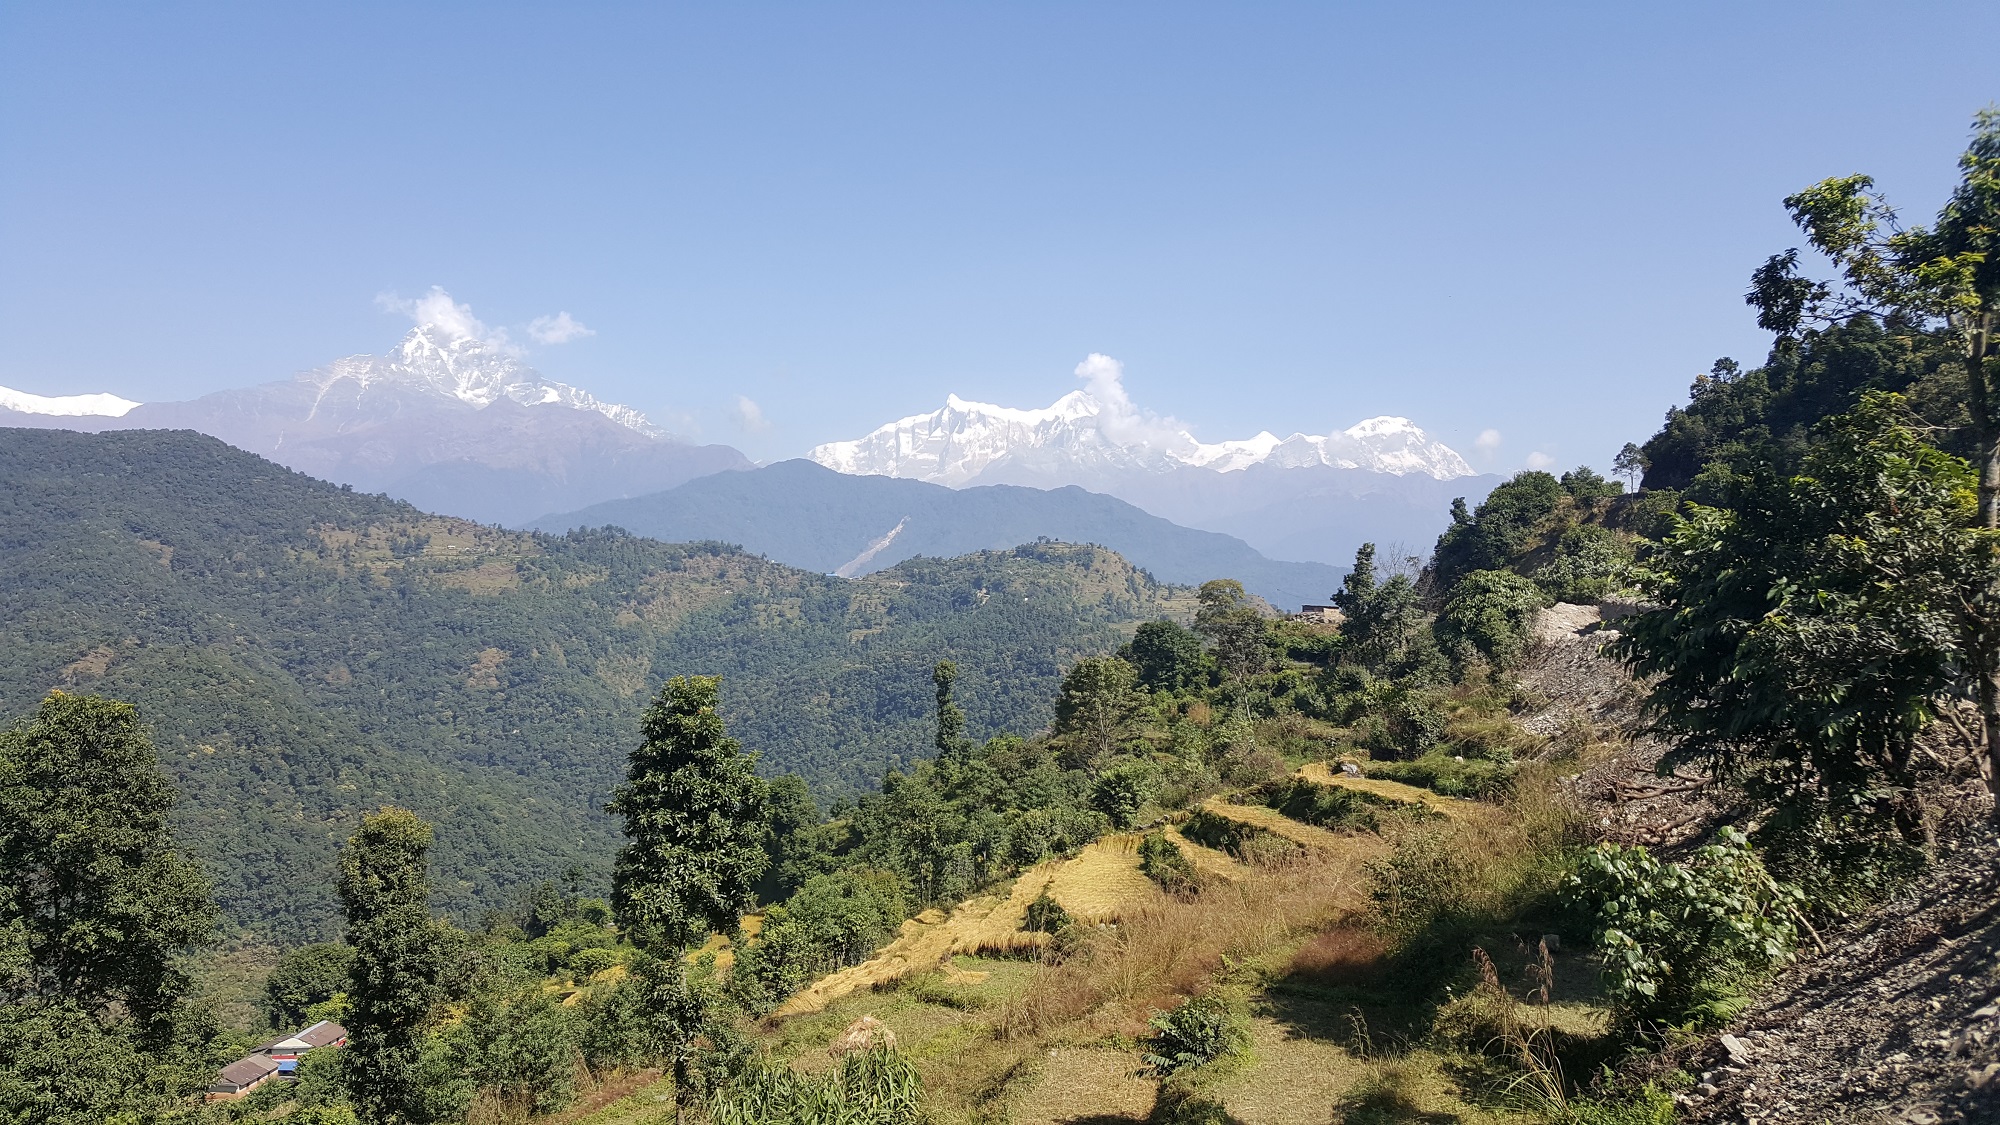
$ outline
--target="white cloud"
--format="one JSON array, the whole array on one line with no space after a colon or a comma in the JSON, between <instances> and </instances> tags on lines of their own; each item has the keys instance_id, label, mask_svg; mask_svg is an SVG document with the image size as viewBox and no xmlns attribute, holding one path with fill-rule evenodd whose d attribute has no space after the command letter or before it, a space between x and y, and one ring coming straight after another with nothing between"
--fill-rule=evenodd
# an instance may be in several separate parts
<instances>
[{"instance_id":1,"label":"white cloud","mask_svg":"<svg viewBox=\"0 0 2000 1125\"><path fill-rule=\"evenodd\" d=\"M1488 428L1482 431L1477 437L1474 442L1475 449L1484 455L1491 456L1498 448L1502 441L1502 436L1497 429Z\"/></svg>"},{"instance_id":2,"label":"white cloud","mask_svg":"<svg viewBox=\"0 0 2000 1125\"><path fill-rule=\"evenodd\" d=\"M419 298L402 298L393 293L379 293L375 301L384 311L399 312L409 317L416 325L433 327L453 340L476 340L508 352L519 353L509 340L505 329L489 327L475 317L469 305L458 303L440 286L432 286L428 293Z\"/></svg>"},{"instance_id":3,"label":"white cloud","mask_svg":"<svg viewBox=\"0 0 2000 1125\"><path fill-rule=\"evenodd\" d=\"M1525 460L1526 467L1533 470L1547 470L1555 464L1554 458L1542 452L1537 451L1529 453Z\"/></svg>"},{"instance_id":4,"label":"white cloud","mask_svg":"<svg viewBox=\"0 0 2000 1125\"><path fill-rule=\"evenodd\" d=\"M739 428L747 432L759 432L769 429L771 424L758 404L747 396L737 395L735 403L735 419Z\"/></svg>"},{"instance_id":5,"label":"white cloud","mask_svg":"<svg viewBox=\"0 0 2000 1125\"><path fill-rule=\"evenodd\" d=\"M1185 444L1184 427L1172 418L1160 416L1136 407L1122 383L1123 366L1120 361L1100 353L1091 353L1074 371L1076 377L1085 381L1087 393L1099 403L1098 425L1101 431L1115 442L1124 445L1152 445L1171 446Z\"/></svg>"},{"instance_id":6,"label":"white cloud","mask_svg":"<svg viewBox=\"0 0 2000 1125\"><path fill-rule=\"evenodd\" d=\"M594 330L573 319L567 311L561 311L555 317L545 316L538 317L529 323L527 330L530 337L539 343L547 345L558 345L580 337L596 335Z\"/></svg>"}]
</instances>

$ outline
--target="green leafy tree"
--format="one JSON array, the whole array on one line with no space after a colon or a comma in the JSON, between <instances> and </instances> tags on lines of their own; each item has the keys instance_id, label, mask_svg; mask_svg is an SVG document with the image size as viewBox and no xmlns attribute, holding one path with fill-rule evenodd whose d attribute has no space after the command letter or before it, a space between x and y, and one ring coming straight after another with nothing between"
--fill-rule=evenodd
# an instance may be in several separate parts
<instances>
[{"instance_id":1,"label":"green leafy tree","mask_svg":"<svg viewBox=\"0 0 2000 1125\"><path fill-rule=\"evenodd\" d=\"M175 796L134 707L110 699L51 692L30 719L0 733L0 1116L41 1125L110 1119L116 1112L155 1111L186 1096L202 1078L202 1024L187 1007L183 954L210 939L218 916L205 874L175 848L168 817Z\"/></svg>"},{"instance_id":2,"label":"green leafy tree","mask_svg":"<svg viewBox=\"0 0 2000 1125\"><path fill-rule=\"evenodd\" d=\"M1341 664L1357 666L1373 672L1380 670L1401 671L1412 662L1424 634L1425 617L1417 590L1406 574L1395 574L1385 582L1378 581L1375 544L1365 542L1356 552L1355 563L1331 600L1347 616L1341 627L1343 642L1338 659Z\"/></svg>"},{"instance_id":3,"label":"green leafy tree","mask_svg":"<svg viewBox=\"0 0 2000 1125\"><path fill-rule=\"evenodd\" d=\"M768 861L764 848L767 786L755 773L755 759L727 735L718 710L718 681L711 677L673 677L643 716L641 745L631 754L629 780L619 787L607 809L623 818L627 842L617 857L613 882L613 910L635 943L664 957L691 944L705 931L733 932Z\"/></svg>"},{"instance_id":4,"label":"green leafy tree","mask_svg":"<svg viewBox=\"0 0 2000 1125\"><path fill-rule=\"evenodd\" d=\"M2000 108L1990 107L1976 115L1971 142L1959 161L1960 180L1932 227L1905 227L1865 174L1830 178L1785 199L1785 205L1813 247L1834 261L1842 276L1839 284L1801 277L1796 249L1772 257L1754 273L1747 301L1759 310L1759 324L1789 341L1803 330L1848 320L1863 313L1903 318L1919 324L1942 322L1959 339L1966 411L1974 439L1978 527L2000 529L2000 364L1994 355L2000 331ZM1995 567L1981 596L1981 614L1967 653L1976 672L1988 762L1988 784L2000 794L2000 610L2000 567Z\"/></svg>"},{"instance_id":5,"label":"green leafy tree","mask_svg":"<svg viewBox=\"0 0 2000 1125\"><path fill-rule=\"evenodd\" d=\"M1476 656L1501 669L1517 665L1526 649L1528 628L1534 614L1549 603L1548 595L1535 583L1510 571L1475 571L1460 579L1432 626L1441 646L1460 660Z\"/></svg>"},{"instance_id":6,"label":"green leafy tree","mask_svg":"<svg viewBox=\"0 0 2000 1125\"><path fill-rule=\"evenodd\" d=\"M362 1120L383 1125L411 1125L452 1119L470 1094L431 1039L444 1004L453 999L470 951L463 935L430 915L429 851L432 827L410 811L390 808L365 818L341 854L337 887L347 920L347 943L354 951L348 985L348 1044L343 1053L348 1091Z\"/></svg>"},{"instance_id":7,"label":"green leafy tree","mask_svg":"<svg viewBox=\"0 0 2000 1125\"><path fill-rule=\"evenodd\" d=\"M1208 669L1200 635L1172 621L1160 620L1140 624L1129 646L1129 659L1138 671L1139 682L1149 691L1172 692L1193 688L1208 681Z\"/></svg>"},{"instance_id":8,"label":"green leafy tree","mask_svg":"<svg viewBox=\"0 0 2000 1125\"><path fill-rule=\"evenodd\" d=\"M308 1010L346 992L355 955L353 948L343 943L313 943L290 951L282 956L265 983L264 1002L271 1021L277 1027L294 1027L308 1021Z\"/></svg>"},{"instance_id":9,"label":"green leafy tree","mask_svg":"<svg viewBox=\"0 0 2000 1125\"><path fill-rule=\"evenodd\" d=\"M1629 489L1637 490L1640 479L1646 474L1647 458L1640 446L1628 440L1614 458L1613 465L1614 474L1625 478Z\"/></svg>"},{"instance_id":10,"label":"green leafy tree","mask_svg":"<svg viewBox=\"0 0 2000 1125\"><path fill-rule=\"evenodd\" d=\"M1474 509L1469 520L1456 520L1438 539L1431 565L1431 582L1438 595L1447 596L1450 589L1464 575L1474 571L1506 569L1524 553L1546 521L1556 512L1568 494L1557 478L1545 472L1531 470L1519 473L1496 488Z\"/></svg>"},{"instance_id":11,"label":"green leafy tree","mask_svg":"<svg viewBox=\"0 0 2000 1125\"><path fill-rule=\"evenodd\" d=\"M1929 446L1903 421L1896 396L1875 395L1856 414L1831 422L1798 477L1756 479L1740 489L1730 509L1689 504L1663 543L1638 570L1638 586L1660 608L1628 620L1613 650L1641 676L1655 677L1648 705L1659 727L1678 741L1662 768L1693 761L1743 784L1751 797L1778 811L1762 832L1808 831L1830 821L1849 834L1867 824L1893 825L1908 842L1924 839L1924 819L1913 789L1917 735L1935 716L1962 672L1966 636L1980 636L1975 611L1987 580L1987 532L1974 531L1975 480L1965 463Z\"/></svg>"},{"instance_id":12,"label":"green leafy tree","mask_svg":"<svg viewBox=\"0 0 2000 1125\"><path fill-rule=\"evenodd\" d=\"M1237 580L1218 579L1206 582L1198 589L1198 607L1194 625L1195 631L1209 640L1224 671L1235 680L1243 681L1263 671L1269 664L1268 623Z\"/></svg>"},{"instance_id":13,"label":"green leafy tree","mask_svg":"<svg viewBox=\"0 0 2000 1125\"><path fill-rule=\"evenodd\" d=\"M764 845L770 862L756 884L756 897L762 903L781 903L810 878L831 871L838 862L834 853L844 830L827 824L804 779L795 774L786 774L770 780L766 805L768 831Z\"/></svg>"},{"instance_id":14,"label":"green leafy tree","mask_svg":"<svg viewBox=\"0 0 2000 1125\"><path fill-rule=\"evenodd\" d=\"M1133 734L1133 724L1142 701L1137 691L1137 674L1132 665L1116 657L1095 657L1079 660L1063 679L1055 704L1055 731L1063 740L1069 761L1080 768L1089 768L1117 753Z\"/></svg>"},{"instance_id":15,"label":"green leafy tree","mask_svg":"<svg viewBox=\"0 0 2000 1125\"><path fill-rule=\"evenodd\" d=\"M960 672L955 662L947 659L936 662L932 675L935 691L936 730L934 744L939 758L947 759L963 755L972 744L965 736L966 717L964 711L954 702L953 691Z\"/></svg>"},{"instance_id":16,"label":"green leafy tree","mask_svg":"<svg viewBox=\"0 0 2000 1125\"><path fill-rule=\"evenodd\" d=\"M1123 829L1131 826L1151 793L1155 771L1149 763L1141 761L1125 761L1104 771L1092 784L1091 807L1106 816L1114 828Z\"/></svg>"}]
</instances>

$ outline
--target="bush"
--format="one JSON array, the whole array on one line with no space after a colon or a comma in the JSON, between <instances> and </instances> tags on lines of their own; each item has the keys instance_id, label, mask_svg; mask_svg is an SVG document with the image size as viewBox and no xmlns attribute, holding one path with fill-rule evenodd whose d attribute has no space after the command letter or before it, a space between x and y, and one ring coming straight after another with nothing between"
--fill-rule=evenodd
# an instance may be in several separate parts
<instances>
[{"instance_id":1,"label":"bush","mask_svg":"<svg viewBox=\"0 0 2000 1125\"><path fill-rule=\"evenodd\" d=\"M578 950L569 957L568 968L574 979L586 980L620 962L620 955L613 949L601 947L592 947Z\"/></svg>"},{"instance_id":2,"label":"bush","mask_svg":"<svg viewBox=\"0 0 2000 1125\"><path fill-rule=\"evenodd\" d=\"M1432 753L1409 762L1373 761L1362 764L1365 775L1432 790L1444 796L1489 799L1503 796L1511 786L1514 773L1507 763L1474 760L1460 761L1455 757L1441 753Z\"/></svg>"},{"instance_id":3,"label":"bush","mask_svg":"<svg viewBox=\"0 0 2000 1125\"><path fill-rule=\"evenodd\" d=\"M1263 804L1291 819L1320 827L1374 830L1379 827L1378 809L1393 804L1370 793L1348 787L1323 785L1295 776L1262 788L1256 795Z\"/></svg>"},{"instance_id":4,"label":"bush","mask_svg":"<svg viewBox=\"0 0 2000 1125\"><path fill-rule=\"evenodd\" d=\"M1174 894L1186 894L1196 889L1197 882L1195 869L1178 847L1158 829L1143 836L1137 849L1141 872L1167 892Z\"/></svg>"},{"instance_id":5,"label":"bush","mask_svg":"<svg viewBox=\"0 0 2000 1125\"><path fill-rule=\"evenodd\" d=\"M1719 843L1700 848L1687 864L1662 861L1644 848L1602 843L1588 853L1567 887L1573 901L1592 916L1596 942L1605 954L1607 989L1622 1019L1629 1024L1719 1023L1744 985L1756 975L1788 959L1803 919L1804 894L1772 877L1741 832L1724 827Z\"/></svg>"},{"instance_id":6,"label":"bush","mask_svg":"<svg viewBox=\"0 0 2000 1125\"><path fill-rule=\"evenodd\" d=\"M1072 918L1064 908L1049 895L1045 886L1038 897L1029 904L1026 911L1023 926L1024 931L1051 934L1057 934L1072 924Z\"/></svg>"},{"instance_id":7,"label":"bush","mask_svg":"<svg viewBox=\"0 0 2000 1125\"><path fill-rule=\"evenodd\" d=\"M1526 648L1527 630L1534 613L1548 604L1548 596L1532 581L1506 570L1485 570L1469 573L1454 587L1448 600L1432 626L1439 645L1461 664L1477 656L1496 667L1506 668L1518 663Z\"/></svg>"},{"instance_id":8,"label":"bush","mask_svg":"<svg viewBox=\"0 0 2000 1125\"><path fill-rule=\"evenodd\" d=\"M1567 529L1557 543L1553 560L1534 574L1534 583L1552 600L1576 604L1594 604L1609 596L1616 588L1619 574L1631 560L1631 551L1615 534L1600 526L1583 524Z\"/></svg>"},{"instance_id":9,"label":"bush","mask_svg":"<svg viewBox=\"0 0 2000 1125\"><path fill-rule=\"evenodd\" d=\"M1093 784L1090 801L1091 807L1104 815L1114 828L1123 829L1131 826L1147 799L1151 788L1152 768L1144 762L1125 762L1112 767L1100 775Z\"/></svg>"},{"instance_id":10,"label":"bush","mask_svg":"<svg viewBox=\"0 0 2000 1125\"><path fill-rule=\"evenodd\" d=\"M845 1055L837 1069L820 1075L805 1075L784 1067L756 1066L710 1098L707 1109L712 1125L915 1125L920 1121L921 1079L916 1069L894 1049L885 1048Z\"/></svg>"},{"instance_id":11,"label":"bush","mask_svg":"<svg viewBox=\"0 0 2000 1125\"><path fill-rule=\"evenodd\" d=\"M1148 1021L1150 1034L1145 1037L1142 1073L1157 1077L1168 1077L1240 1051L1247 1042L1247 1036L1226 1005L1213 998L1197 997L1168 1012L1157 1014Z\"/></svg>"}]
</instances>

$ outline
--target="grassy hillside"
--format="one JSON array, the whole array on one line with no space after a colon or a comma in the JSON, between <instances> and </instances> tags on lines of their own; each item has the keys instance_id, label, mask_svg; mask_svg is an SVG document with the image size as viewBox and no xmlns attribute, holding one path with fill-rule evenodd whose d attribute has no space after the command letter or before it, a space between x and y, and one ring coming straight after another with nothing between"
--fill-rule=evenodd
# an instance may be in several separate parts
<instances>
[{"instance_id":1,"label":"grassy hillside","mask_svg":"<svg viewBox=\"0 0 2000 1125\"><path fill-rule=\"evenodd\" d=\"M621 774L641 706L668 674L720 673L730 726L775 771L798 770L825 795L854 791L929 750L930 664L943 655L958 660L973 734L1041 727L1061 668L1077 655L1113 649L1139 620L1187 611L1186 592L1160 585L1108 550L1047 544L944 561L922 559L852 582L796 570L714 544L673 545L611 533L546 536L482 527L316 481L192 432L104 433L4 430L0 444L0 708L22 714L51 687L102 692L139 703L183 789L183 834L214 868L230 918L292 940L328 929L332 851L361 813L393 801L436 821L442 906L464 913L499 901L518 882L605 863L616 841L601 804Z\"/></svg>"},{"instance_id":2,"label":"grassy hillside","mask_svg":"<svg viewBox=\"0 0 2000 1125\"><path fill-rule=\"evenodd\" d=\"M1118 499L1074 487L1044 489L1005 485L954 489L922 481L841 474L805 460L793 460L750 471L712 474L659 493L598 504L575 512L542 517L529 525L555 533L577 526L612 525L667 540L714 539L734 543L777 560L817 572L867 573L918 555L947 557L1047 538L1104 544L1165 581L1194 585L1218 577L1232 578L1281 607L1323 601L1339 582L1342 571L1322 563L1274 561L1232 536L1180 526Z\"/></svg>"}]
</instances>

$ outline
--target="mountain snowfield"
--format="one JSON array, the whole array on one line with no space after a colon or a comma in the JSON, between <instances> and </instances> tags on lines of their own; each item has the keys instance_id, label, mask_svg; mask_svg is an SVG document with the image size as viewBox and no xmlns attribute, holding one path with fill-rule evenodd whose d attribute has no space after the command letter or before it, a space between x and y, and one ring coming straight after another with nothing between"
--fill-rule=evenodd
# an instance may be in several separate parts
<instances>
[{"instance_id":1,"label":"mountain snowfield","mask_svg":"<svg viewBox=\"0 0 2000 1125\"><path fill-rule=\"evenodd\" d=\"M10 392L0 394L0 426L81 429L192 429L313 476L402 499L429 511L516 526L545 513L663 490L708 473L751 467L747 457L727 446L697 446L675 438L630 407L602 401L584 390L542 376L497 334L486 334L462 306L451 306L455 318L422 320L384 355L352 355L289 379L213 393L185 402L134 403L108 394L54 398Z\"/></svg>"},{"instance_id":2,"label":"mountain snowfield","mask_svg":"<svg viewBox=\"0 0 2000 1125\"><path fill-rule=\"evenodd\" d=\"M0 386L0 410L47 417L120 417L142 404L108 393L100 393L53 397L37 395Z\"/></svg>"},{"instance_id":3,"label":"mountain snowfield","mask_svg":"<svg viewBox=\"0 0 2000 1125\"><path fill-rule=\"evenodd\" d=\"M941 410L895 420L858 439L824 444L811 450L807 458L842 473L910 478L959 488L975 483L1029 483L1015 478L1023 475L1064 477L1058 483L1084 483L1087 478L1132 472L1163 473L1195 468L1228 473L1259 465L1287 468L1325 467L1402 475L1417 473L1442 481L1475 474L1460 455L1404 418L1383 415L1323 436L1296 433L1282 439L1267 431L1246 439L1205 445L1184 429L1112 410L1086 390L1069 392L1044 410L1022 410L963 400L953 393Z\"/></svg>"},{"instance_id":4,"label":"mountain snowfield","mask_svg":"<svg viewBox=\"0 0 2000 1125\"><path fill-rule=\"evenodd\" d=\"M592 411L650 438L670 437L632 407L600 401L588 392L544 377L505 347L471 335L458 335L428 322L411 329L397 348L386 356L358 355L339 360L321 369L297 377L317 387L322 399L340 389L341 382L352 381L361 395L376 386L389 386L419 389L481 409L503 398L524 406L556 406Z\"/></svg>"}]
</instances>

